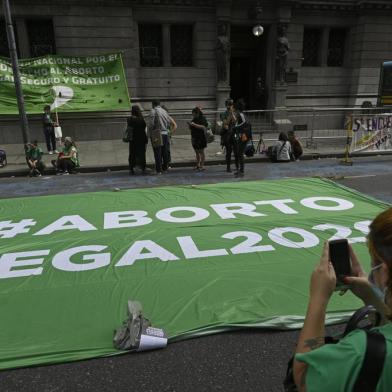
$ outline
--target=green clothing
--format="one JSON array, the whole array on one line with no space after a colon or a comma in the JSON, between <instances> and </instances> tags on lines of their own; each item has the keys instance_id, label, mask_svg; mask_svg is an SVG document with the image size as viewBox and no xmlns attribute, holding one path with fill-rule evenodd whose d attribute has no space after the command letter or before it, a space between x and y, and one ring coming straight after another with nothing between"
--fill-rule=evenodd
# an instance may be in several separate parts
<instances>
[{"instance_id":1,"label":"green clothing","mask_svg":"<svg viewBox=\"0 0 392 392\"><path fill-rule=\"evenodd\" d=\"M79 162L78 152L76 148L76 147L71 145L71 146L68 147L66 146L63 147L63 154L67 156L71 155L71 156L70 160L74 163L76 167L80 167Z\"/></svg>"},{"instance_id":2,"label":"green clothing","mask_svg":"<svg viewBox=\"0 0 392 392\"><path fill-rule=\"evenodd\" d=\"M27 154L28 159L32 161L39 161L42 159L43 151L38 147L36 148L30 148L30 149Z\"/></svg>"},{"instance_id":3,"label":"green clothing","mask_svg":"<svg viewBox=\"0 0 392 392\"><path fill-rule=\"evenodd\" d=\"M355 330L343 339L337 344L327 344L313 351L307 353L295 355L297 360L308 364L308 368L306 374L306 391L309 392L344 392L351 391L354 385L362 365L366 348L366 335L364 331L360 330ZM387 352L383 370L377 388L376 392L387 392L392 391L392 374L391 370L392 360L392 323L379 328L375 328L385 336L387 347Z\"/></svg>"}]
</instances>

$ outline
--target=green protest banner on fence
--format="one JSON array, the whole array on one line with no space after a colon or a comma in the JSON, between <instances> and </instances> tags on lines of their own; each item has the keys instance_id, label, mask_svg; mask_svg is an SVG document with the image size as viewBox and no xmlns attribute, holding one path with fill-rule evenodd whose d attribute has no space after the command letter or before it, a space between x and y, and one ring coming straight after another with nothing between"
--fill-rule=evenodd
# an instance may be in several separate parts
<instances>
[{"instance_id":1,"label":"green protest banner on fence","mask_svg":"<svg viewBox=\"0 0 392 392\"><path fill-rule=\"evenodd\" d=\"M171 340L238 327L299 328L306 310L310 274L319 259L324 241L333 238L348 238L365 266L369 265L366 238L369 222L388 205L331 182L315 179L292 179L277 181L244 182L194 186L183 186L38 197L0 200L0 369L75 360L119 353L112 346L113 331L125 319L128 299L141 301L145 315L156 327L164 329ZM345 296L334 295L328 308L327 322L343 321L361 303L348 292Z\"/></svg>"},{"instance_id":2,"label":"green protest banner on fence","mask_svg":"<svg viewBox=\"0 0 392 392\"><path fill-rule=\"evenodd\" d=\"M32 59L20 60L21 81L27 113L32 114L42 113L44 105L51 105L52 110L56 109L60 112L88 112L129 110L130 102L123 65L121 52L111 54L87 56L70 56L50 55ZM8 59L0 58L0 114L17 114L18 110L13 76L11 64Z\"/></svg>"}]
</instances>

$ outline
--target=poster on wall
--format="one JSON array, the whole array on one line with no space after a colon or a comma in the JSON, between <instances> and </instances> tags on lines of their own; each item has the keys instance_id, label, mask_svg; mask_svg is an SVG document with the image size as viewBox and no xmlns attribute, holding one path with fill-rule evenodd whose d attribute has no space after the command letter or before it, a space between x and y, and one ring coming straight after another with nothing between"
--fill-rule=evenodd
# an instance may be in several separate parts
<instances>
[{"instance_id":1,"label":"poster on wall","mask_svg":"<svg viewBox=\"0 0 392 392\"><path fill-rule=\"evenodd\" d=\"M102 55L78 56L48 55L43 57L21 60L19 61L21 80L27 114L42 114L44 105L50 105L52 110L60 112L89 112L129 110L130 102L121 52ZM0 57L0 114L12 115L18 113L18 109L12 67L9 59Z\"/></svg>"},{"instance_id":2,"label":"poster on wall","mask_svg":"<svg viewBox=\"0 0 392 392\"><path fill-rule=\"evenodd\" d=\"M374 152L388 151L392 151L392 114L387 113L385 114L353 116L352 122L353 126L353 135L351 145L351 152L363 152L376 151Z\"/></svg>"}]
</instances>

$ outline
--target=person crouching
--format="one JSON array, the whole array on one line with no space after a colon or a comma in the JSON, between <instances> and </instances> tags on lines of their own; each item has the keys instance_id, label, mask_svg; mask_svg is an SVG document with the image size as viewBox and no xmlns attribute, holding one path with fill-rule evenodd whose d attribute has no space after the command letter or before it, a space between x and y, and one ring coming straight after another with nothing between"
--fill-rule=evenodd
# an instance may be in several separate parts
<instances>
[{"instance_id":1,"label":"person crouching","mask_svg":"<svg viewBox=\"0 0 392 392\"><path fill-rule=\"evenodd\" d=\"M63 174L76 173L76 168L80 167L79 166L79 162L78 151L76 146L71 137L65 137L64 142L64 146L62 151L58 157L55 165L57 169L58 174Z\"/></svg>"}]
</instances>

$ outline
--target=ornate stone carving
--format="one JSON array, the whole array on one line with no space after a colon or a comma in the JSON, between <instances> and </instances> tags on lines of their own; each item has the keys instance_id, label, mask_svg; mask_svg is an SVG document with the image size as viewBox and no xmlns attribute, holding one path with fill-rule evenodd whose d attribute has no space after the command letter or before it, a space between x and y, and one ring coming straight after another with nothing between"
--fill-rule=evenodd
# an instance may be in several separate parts
<instances>
[{"instance_id":1,"label":"ornate stone carving","mask_svg":"<svg viewBox=\"0 0 392 392\"><path fill-rule=\"evenodd\" d=\"M230 57L230 52L231 48L229 36L228 32L229 26L227 22L218 22L218 33L216 49L217 69L217 77L218 81L223 81L223 82L227 81L228 77L228 64Z\"/></svg>"},{"instance_id":2,"label":"ornate stone carving","mask_svg":"<svg viewBox=\"0 0 392 392\"><path fill-rule=\"evenodd\" d=\"M278 35L276 53L276 61L275 80L284 83L286 78L286 74L288 59L288 54L290 49L289 42L286 35L287 33L287 24L278 24Z\"/></svg>"}]
</instances>

